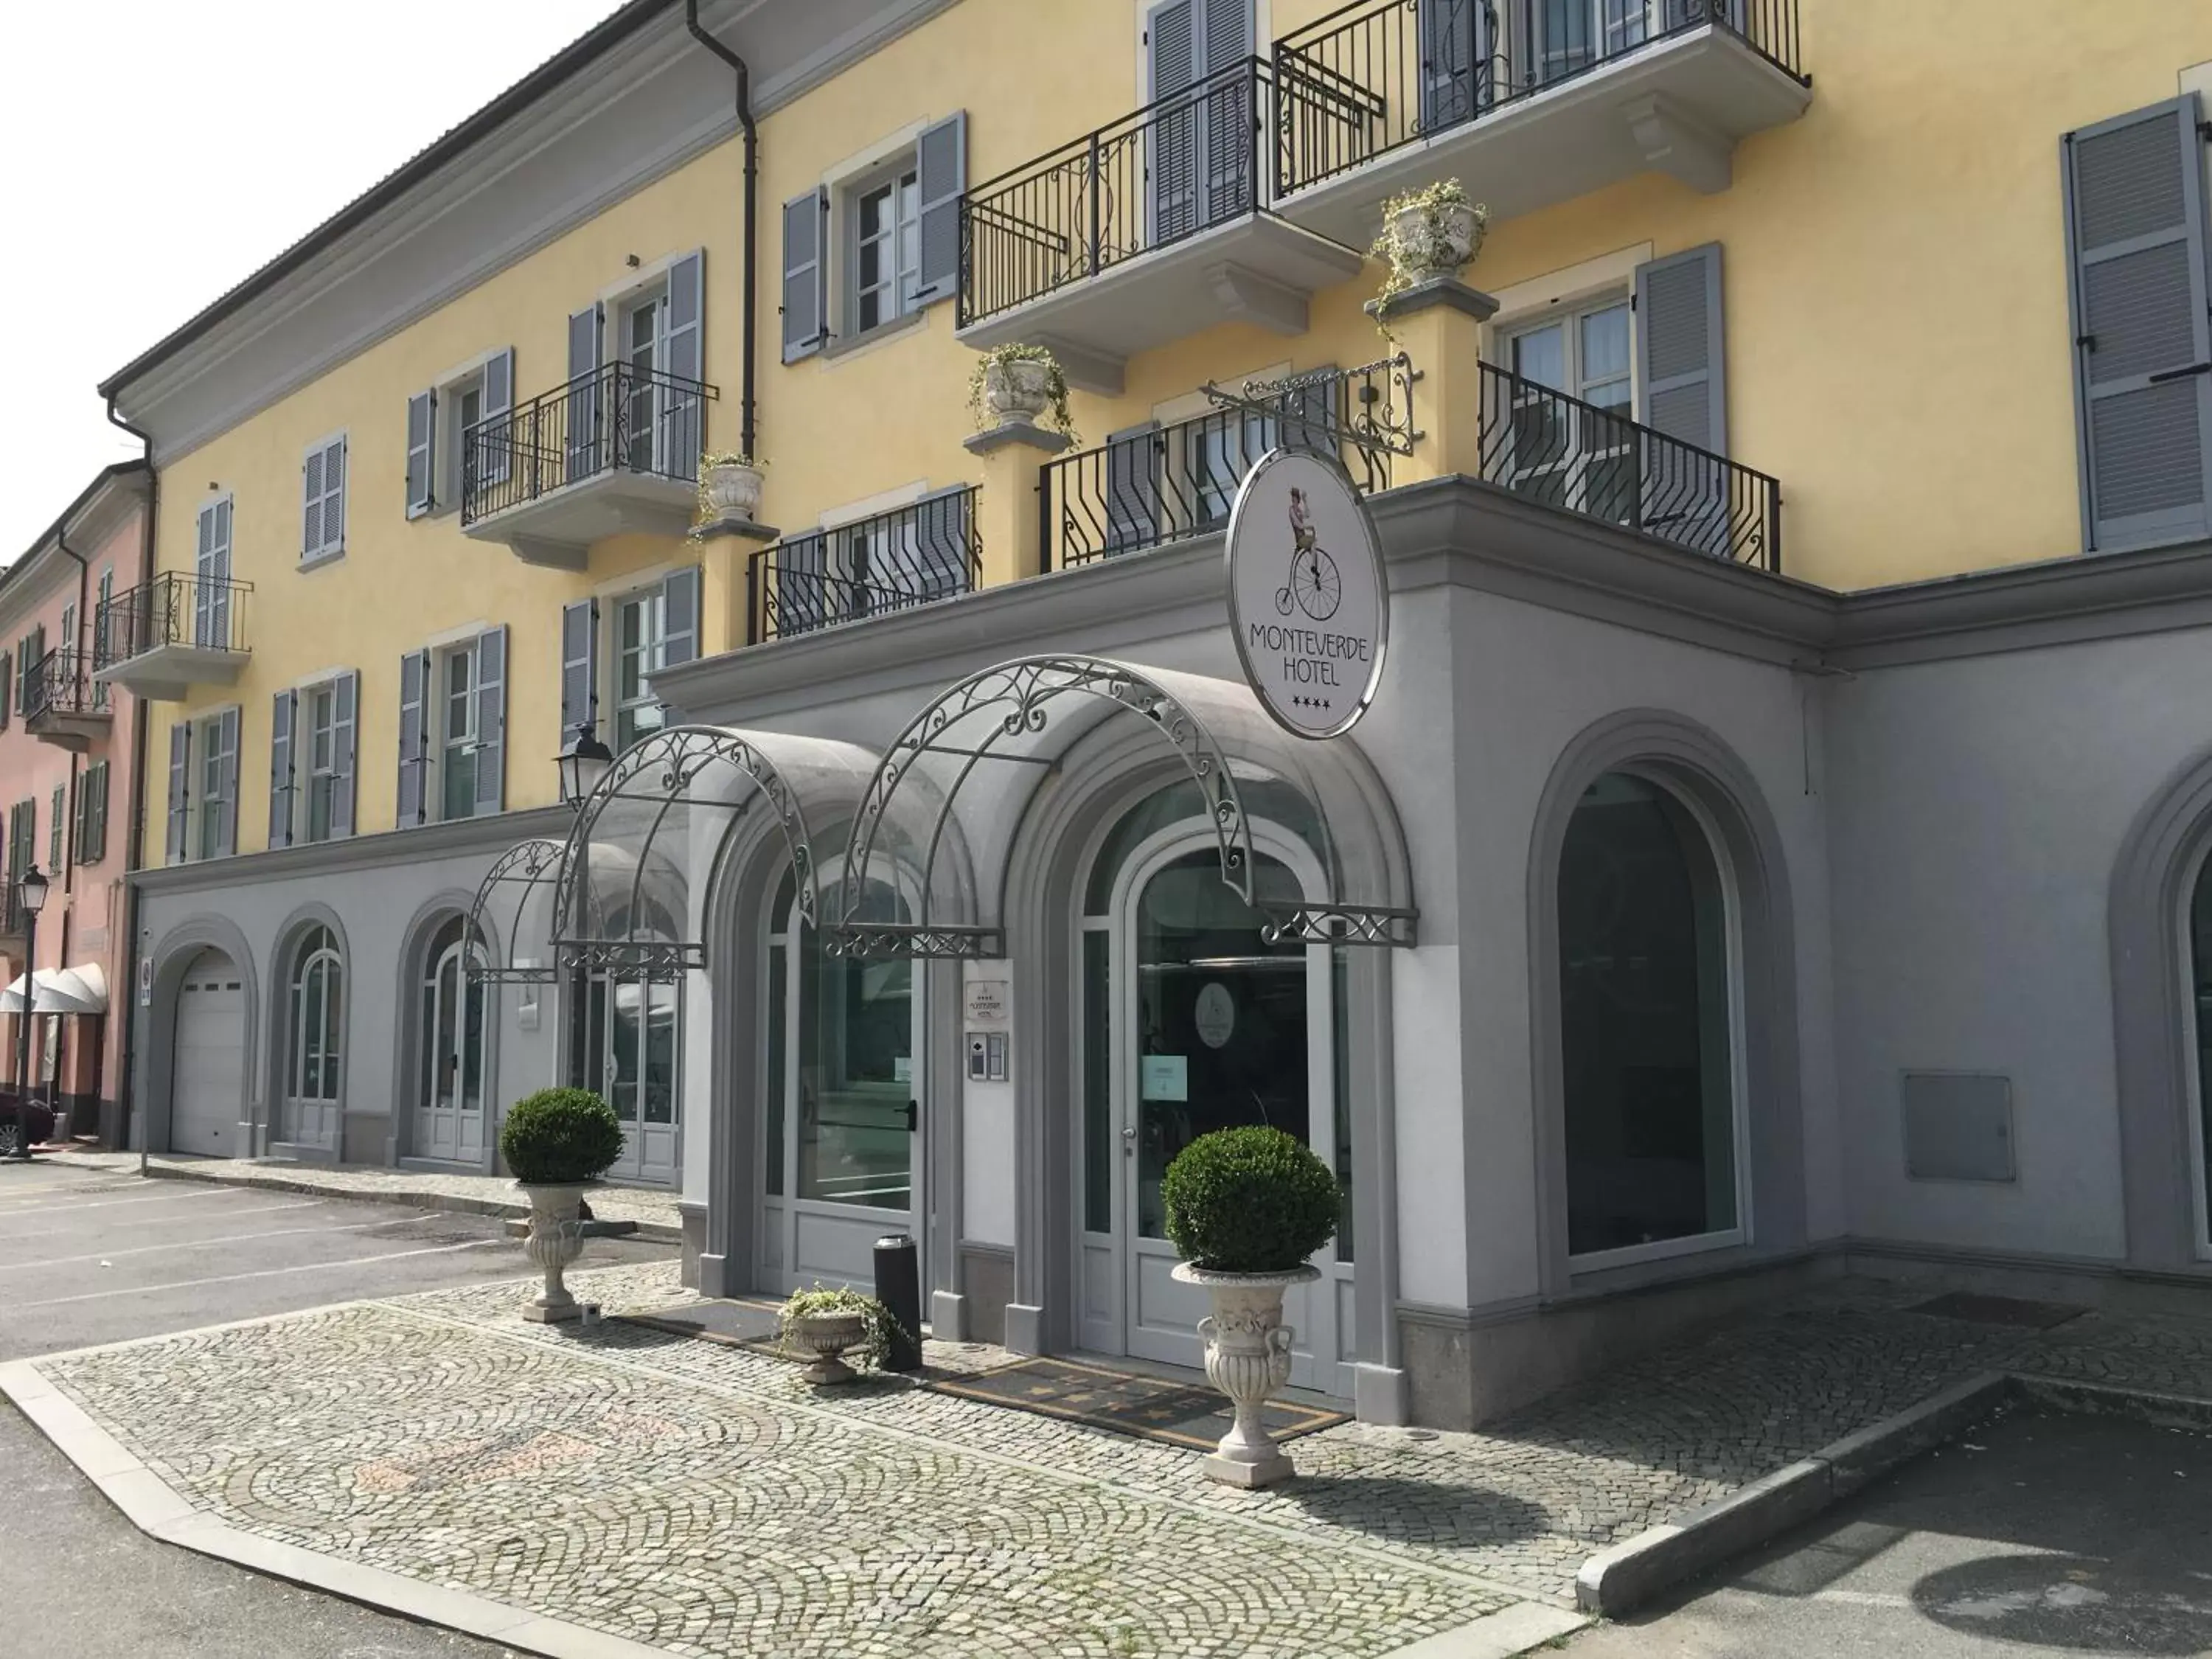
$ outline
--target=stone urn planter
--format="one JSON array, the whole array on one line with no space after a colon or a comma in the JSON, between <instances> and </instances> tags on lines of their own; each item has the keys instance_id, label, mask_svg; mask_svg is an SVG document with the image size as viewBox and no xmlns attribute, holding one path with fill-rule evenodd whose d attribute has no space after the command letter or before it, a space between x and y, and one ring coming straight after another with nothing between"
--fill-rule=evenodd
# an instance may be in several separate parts
<instances>
[{"instance_id":1,"label":"stone urn planter","mask_svg":"<svg viewBox=\"0 0 2212 1659\"><path fill-rule=\"evenodd\" d=\"M534 1322L558 1322L580 1317L580 1306L564 1285L565 1268L575 1261L581 1251L584 1225L580 1213L585 1187L580 1183L519 1183L531 1204L531 1218L524 1247L529 1261L544 1274L544 1291L524 1310L524 1318Z\"/></svg>"},{"instance_id":2,"label":"stone urn planter","mask_svg":"<svg viewBox=\"0 0 2212 1659\"><path fill-rule=\"evenodd\" d=\"M1471 262L1480 247L1486 228L1486 214L1478 205L1462 201L1437 204L1414 202L1398 207L1389 220L1389 236L1394 246L1394 262L1405 282L1411 285L1455 274Z\"/></svg>"},{"instance_id":3,"label":"stone urn planter","mask_svg":"<svg viewBox=\"0 0 2212 1659\"><path fill-rule=\"evenodd\" d=\"M1289 1381L1295 1328L1283 1322L1283 1298L1289 1287L1318 1279L1319 1270L1310 1264L1283 1273L1221 1273L1182 1262L1171 1270L1174 1279L1207 1290L1213 1310L1196 1328L1205 1344L1205 1368L1209 1381L1231 1400L1233 1425L1202 1464L1209 1478L1241 1487L1258 1488L1287 1479L1296 1471L1264 1424L1264 1404Z\"/></svg>"},{"instance_id":4,"label":"stone urn planter","mask_svg":"<svg viewBox=\"0 0 2212 1659\"><path fill-rule=\"evenodd\" d=\"M582 1310L564 1284L564 1272L581 1253L584 1229L580 1211L584 1192L621 1154L624 1139L618 1119L603 1099L586 1090L555 1087L526 1097L508 1107L498 1136L501 1156L532 1206L525 1247L526 1256L544 1274L544 1291L523 1310L526 1321L551 1323L580 1318Z\"/></svg>"},{"instance_id":5,"label":"stone urn planter","mask_svg":"<svg viewBox=\"0 0 2212 1659\"><path fill-rule=\"evenodd\" d=\"M756 520L757 517L764 482L759 466L738 459L709 457L702 468L700 489L705 519L710 523L726 520Z\"/></svg>"},{"instance_id":6,"label":"stone urn planter","mask_svg":"<svg viewBox=\"0 0 2212 1659\"><path fill-rule=\"evenodd\" d=\"M801 1374L805 1381L819 1387L854 1382L856 1372L843 1361L843 1353L863 1341L866 1334L865 1316L858 1312L829 1312L793 1315L785 1322L786 1340L815 1356Z\"/></svg>"},{"instance_id":7,"label":"stone urn planter","mask_svg":"<svg viewBox=\"0 0 2212 1659\"><path fill-rule=\"evenodd\" d=\"M1017 358L990 361L984 368L982 401L992 424L1000 427L1037 424L1054 403L1053 383L1056 366L1047 359Z\"/></svg>"}]
</instances>

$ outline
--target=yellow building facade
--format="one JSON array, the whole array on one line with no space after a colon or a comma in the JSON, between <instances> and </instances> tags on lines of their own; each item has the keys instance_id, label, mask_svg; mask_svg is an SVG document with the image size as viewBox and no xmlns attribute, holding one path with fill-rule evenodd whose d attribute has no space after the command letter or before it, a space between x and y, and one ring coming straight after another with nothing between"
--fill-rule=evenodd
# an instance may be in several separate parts
<instances>
[{"instance_id":1,"label":"yellow building facade","mask_svg":"<svg viewBox=\"0 0 2212 1659\"><path fill-rule=\"evenodd\" d=\"M556 1076L605 1084L632 1133L623 1178L680 1186L697 1223L691 1270L725 1291L860 1270L780 1171L765 1176L787 1120L739 1100L771 1038L708 1012L769 994L714 977L715 928L744 914L787 972L804 930L763 896L665 920L689 951L562 986L523 927L471 944L471 895L509 844L568 836L556 760L584 723L617 751L681 721L884 751L907 713L981 660L1111 644L1164 671L1237 677L1176 604L1200 604L1237 482L1276 445L1335 453L1383 526L1401 708L1363 737L1422 899L1420 928L1384 927L1397 1005L1351 967L1334 1008L1343 1055L1377 1041L1458 1107L1377 1143L1345 1127L1337 1164L1366 1227L1314 1381L1382 1414L1469 1421L1606 1347L1570 1325L1612 1292L1714 1267L1841 1257L1852 1237L2136 1263L2212 1260L2212 1182L2181 1222L2146 1218L2144 1140L2117 1103L2101 1187L2060 1203L2072 1230L2039 1243L2015 1191L1946 1211L1910 1162L1853 1176L1852 1109L1893 1115L1897 1072L2031 1073L1973 1058L2002 1041L1905 1042L1909 1010L1863 992L1898 945L1857 894L1915 834L1905 802L2007 746L1961 717L1955 750L1906 762L1915 644L2171 597L2171 558L2212 537L2203 118L2212 116L2212 14L2188 6L2030 7L1957 0L848 0L806 7L639 0L102 386L158 469L157 577L103 623L113 678L151 696L143 1077L148 1133L199 1151L491 1169L501 1107ZM1680 810L1795 889L1799 912L1729 869L1736 1200L1679 1218L1577 1218L1650 1148L1592 1174L1573 1105L1558 1011L1560 842L1542 852L1549 789L1655 708L1735 746L1775 805L1741 822L1685 784ZM1016 995L1012 1073L961 1071L960 975L927 953L910 970L916 1032L886 1091L938 1081L975 1120L904 1152L893 1203L919 1233L936 1318L1024 1346L1142 1352L1142 1274L1092 1320L1047 1200L1065 1176L1059 1128L1017 1128L1067 1079L1023 1068L1062 1049ZM1451 180L1487 211L1472 260L1398 291L1370 246L1392 199ZM1053 351L1078 437L970 411L982 354L1018 343ZM1623 806L1703 760L1662 733L1568 793ZM346 1023L306 1042L300 963L326 950L347 963ZM760 496L696 505L701 458L750 448ZM1468 1362L1467 1329L1541 1304L1532 1330ZM1791 1004L1760 1009L1755 944L1789 961ZM1028 984L1012 902L985 957ZM1774 1066L1791 1078L1785 1139L1753 1100ZM2204 1168L2202 1127L2168 1102L2183 1167ZM2067 1131L2004 1121L2056 1169ZM1420 1051L1414 1020L1456 1030L1448 1060ZM1449 1269L1404 1261L1440 1224Z\"/></svg>"}]
</instances>

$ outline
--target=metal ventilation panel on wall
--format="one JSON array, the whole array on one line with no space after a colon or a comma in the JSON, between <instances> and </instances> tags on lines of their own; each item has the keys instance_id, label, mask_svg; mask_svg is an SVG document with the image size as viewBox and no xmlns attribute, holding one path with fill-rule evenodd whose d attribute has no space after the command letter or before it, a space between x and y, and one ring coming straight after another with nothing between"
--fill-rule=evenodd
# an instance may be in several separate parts
<instances>
[{"instance_id":1,"label":"metal ventilation panel on wall","mask_svg":"<svg viewBox=\"0 0 2212 1659\"><path fill-rule=\"evenodd\" d=\"M2008 1182L2017 1179L2009 1078L1996 1074L1906 1071L1901 1079L1906 1171L1912 1179Z\"/></svg>"}]
</instances>

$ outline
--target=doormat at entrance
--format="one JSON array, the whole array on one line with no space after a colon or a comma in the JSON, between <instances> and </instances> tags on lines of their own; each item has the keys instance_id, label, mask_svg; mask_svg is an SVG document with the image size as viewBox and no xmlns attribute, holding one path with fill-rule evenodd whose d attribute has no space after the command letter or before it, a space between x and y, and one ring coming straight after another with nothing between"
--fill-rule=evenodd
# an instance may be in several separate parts
<instances>
[{"instance_id":1,"label":"doormat at entrance","mask_svg":"<svg viewBox=\"0 0 2212 1659\"><path fill-rule=\"evenodd\" d=\"M613 1316L623 1322L678 1336L700 1339L780 1358L785 1357L778 1334L778 1304L711 1300L644 1313Z\"/></svg>"},{"instance_id":2,"label":"doormat at entrance","mask_svg":"<svg viewBox=\"0 0 2212 1659\"><path fill-rule=\"evenodd\" d=\"M2039 1329L2049 1329L2087 1310L2079 1306L1967 1292L1952 1292L1908 1307L1905 1311L1975 1322Z\"/></svg>"},{"instance_id":3,"label":"doormat at entrance","mask_svg":"<svg viewBox=\"0 0 2212 1659\"><path fill-rule=\"evenodd\" d=\"M1152 1376L1127 1373L1056 1358L1031 1358L973 1376L935 1380L926 1385L936 1391L1080 1423L1091 1427L1209 1452L1232 1425L1226 1399L1210 1388ZM1265 1407L1265 1423L1278 1440L1293 1438L1349 1420L1344 1413L1274 1400Z\"/></svg>"}]
</instances>

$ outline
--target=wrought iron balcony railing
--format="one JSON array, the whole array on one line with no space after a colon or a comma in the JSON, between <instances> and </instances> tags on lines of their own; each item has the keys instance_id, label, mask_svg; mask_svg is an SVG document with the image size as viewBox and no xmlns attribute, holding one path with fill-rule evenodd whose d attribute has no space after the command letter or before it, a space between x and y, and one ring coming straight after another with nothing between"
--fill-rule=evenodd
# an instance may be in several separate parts
<instances>
[{"instance_id":1,"label":"wrought iron balcony railing","mask_svg":"<svg viewBox=\"0 0 2212 1659\"><path fill-rule=\"evenodd\" d=\"M58 647L44 654L33 665L27 685L23 714L27 723L45 716L87 717L109 713L106 688L90 678L94 662L90 654L73 648Z\"/></svg>"},{"instance_id":2,"label":"wrought iron balcony railing","mask_svg":"<svg viewBox=\"0 0 2212 1659\"><path fill-rule=\"evenodd\" d=\"M1249 58L969 191L961 199L963 255L957 320L963 327L1251 212L1274 188L1273 152L1263 141L1272 124L1272 80L1264 63Z\"/></svg>"},{"instance_id":3,"label":"wrought iron balcony railing","mask_svg":"<svg viewBox=\"0 0 2212 1659\"><path fill-rule=\"evenodd\" d=\"M586 480L619 471L693 483L705 442L705 404L720 398L713 385L617 362L581 375L507 412L478 422L464 432L462 521L465 526Z\"/></svg>"},{"instance_id":4,"label":"wrought iron balcony railing","mask_svg":"<svg viewBox=\"0 0 2212 1659\"><path fill-rule=\"evenodd\" d=\"M1777 479L1636 422L1620 410L1586 403L1486 362L1480 366L1481 475L1486 481L1570 512L1620 525L1715 557L1778 571L1781 567L1781 488Z\"/></svg>"},{"instance_id":5,"label":"wrought iron balcony railing","mask_svg":"<svg viewBox=\"0 0 2212 1659\"><path fill-rule=\"evenodd\" d=\"M748 643L758 643L921 605L973 591L981 579L981 541L975 511L975 486L922 499L913 505L843 526L792 537L752 555L747 568Z\"/></svg>"},{"instance_id":6,"label":"wrought iron balcony railing","mask_svg":"<svg viewBox=\"0 0 2212 1659\"><path fill-rule=\"evenodd\" d=\"M1244 477L1271 448L1286 447L1334 454L1366 494L1390 487L1393 456L1409 452L1411 365L1402 355L1348 370L1317 370L1218 398L1222 406L1180 422L1130 434L1048 463L1039 470L1042 568L1062 568L1173 543L1223 528Z\"/></svg>"},{"instance_id":7,"label":"wrought iron balcony railing","mask_svg":"<svg viewBox=\"0 0 2212 1659\"><path fill-rule=\"evenodd\" d=\"M1275 44L1274 72L1279 94L1280 190L1286 194L1304 189L1394 150L1470 121L1670 38L1711 25L1731 32L1784 72L1801 80L1798 0L1358 0Z\"/></svg>"},{"instance_id":8,"label":"wrought iron balcony railing","mask_svg":"<svg viewBox=\"0 0 2212 1659\"><path fill-rule=\"evenodd\" d=\"M240 654L248 651L246 623L252 582L180 572L165 572L102 603L95 617L94 651L96 668L113 667L167 646Z\"/></svg>"}]
</instances>

